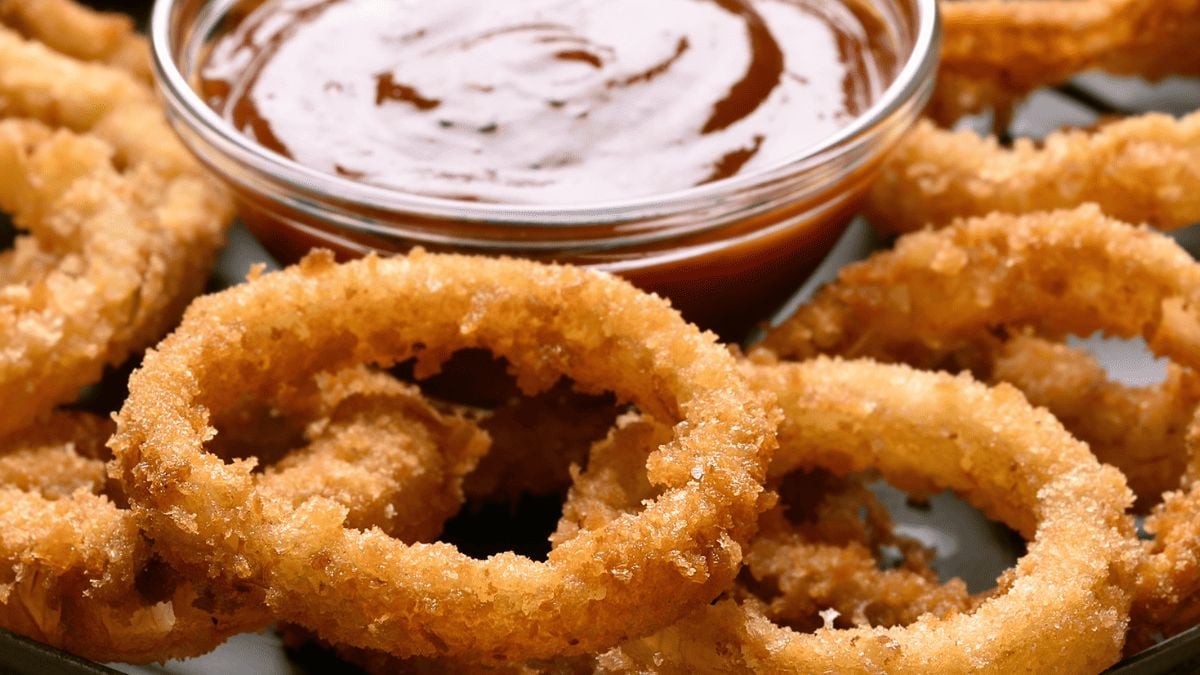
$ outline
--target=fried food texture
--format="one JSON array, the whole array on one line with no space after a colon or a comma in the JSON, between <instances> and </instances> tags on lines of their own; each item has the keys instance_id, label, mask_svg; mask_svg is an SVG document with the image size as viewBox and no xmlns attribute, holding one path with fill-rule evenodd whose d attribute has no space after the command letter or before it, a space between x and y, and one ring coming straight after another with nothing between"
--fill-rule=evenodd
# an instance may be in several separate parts
<instances>
[{"instance_id":1,"label":"fried food texture","mask_svg":"<svg viewBox=\"0 0 1200 675\"><path fill-rule=\"evenodd\" d=\"M1018 216L1000 214L958 222L943 231L914 233L898 239L895 248L843 269L838 278L763 340L763 350L787 359L804 359L819 354L866 357L927 368L970 369L988 379L1009 379L1059 416L1072 431L1091 444L1099 458L1124 470L1136 486L1142 509L1153 505L1162 491L1174 489L1187 461L1183 437L1197 398L1196 368L1200 365L1200 268L1185 251L1167 236L1105 218L1096 207L1088 206L1073 210ZM1066 348L1041 346L1020 336L1057 340L1069 334L1086 336L1098 331L1124 338L1143 337L1155 354L1173 361L1172 374L1164 383L1140 390L1111 382L1085 357L1071 356ZM1018 365L1057 350L1052 370L1043 362L1040 376Z\"/></svg>"},{"instance_id":2,"label":"fried food texture","mask_svg":"<svg viewBox=\"0 0 1200 675\"><path fill-rule=\"evenodd\" d=\"M5 283L0 294L0 329L7 338L0 362L0 434L20 429L55 405L74 400L82 387L98 381L105 367L115 365L161 337L175 323L188 301L202 289L232 213L229 197L206 176L176 140L147 85L109 66L76 61L0 26L0 209L10 214L18 235L14 247L0 256ZM18 4L18 14L45 3Z\"/></svg>"},{"instance_id":3,"label":"fried food texture","mask_svg":"<svg viewBox=\"0 0 1200 675\"><path fill-rule=\"evenodd\" d=\"M872 224L889 233L913 232L927 226L944 227L957 218L987 215L995 211L1016 214L1075 207L1088 201L1096 204L1110 217L1170 231L1200 222L1200 112L1178 119L1153 113L1109 123L1096 131L1069 130L1053 133L1041 142L1018 138L1010 148L1002 147L995 138L983 138L971 130L954 132L941 129L923 119L902 141L882 169L879 179L872 185L866 211Z\"/></svg>"},{"instance_id":4,"label":"fried food texture","mask_svg":"<svg viewBox=\"0 0 1200 675\"><path fill-rule=\"evenodd\" d=\"M946 226L955 218L987 215L992 212L1023 213L1074 207L1087 202L1097 203L1110 217L1170 230L1200 222L1200 202L1196 198L1200 177L1200 116L1193 114L1180 119L1149 113L1101 125L1095 130L1067 130L1053 133L1040 142L1020 138L1005 148L996 138L945 129L964 115L992 109L993 129L1008 130L1014 106L1039 88L1063 84L1086 69L1158 79L1171 75L1200 75L1200 3L1195 0L942 0L943 46L936 90L927 112L930 116L904 138L868 194L866 210L872 222L886 233L900 233Z\"/></svg>"},{"instance_id":5,"label":"fried food texture","mask_svg":"<svg viewBox=\"0 0 1200 675\"><path fill-rule=\"evenodd\" d=\"M757 604L728 597L651 636L631 641L597 657L600 671L707 672L1017 672L1026 671L1097 672L1119 659L1131 597L1125 588L1137 555L1129 520L1122 514L1131 497L1118 471L1098 464L1085 445L1075 439L1048 413L1031 407L1016 390L1004 384L992 389L963 376L915 371L907 367L821 357L806 362L759 368L751 378L758 385L776 393L785 415L773 472L820 466L841 473L874 468L899 487L923 491L952 489L988 515L1016 529L1029 540L1028 552L1003 579L1000 588L971 612L951 613L943 618L927 613L904 627L821 628L807 635L772 622Z\"/></svg>"},{"instance_id":6,"label":"fried food texture","mask_svg":"<svg viewBox=\"0 0 1200 675\"><path fill-rule=\"evenodd\" d=\"M194 302L177 331L150 353L133 377L112 443L118 473L140 522L171 562L227 582L261 584L278 617L315 630L323 639L400 655L453 656L474 660L524 659L589 653L659 629L709 601L731 582L766 499L762 483L774 443L774 421L766 399L741 379L732 355L682 319L664 302L604 273L521 261L415 253L407 256L336 264L328 253L311 254L302 264ZM672 440L650 456L645 470L664 493L636 517L620 519L556 548L544 564L509 553L473 560L446 544L405 544L378 530L345 529L346 508L326 499L310 499L296 509L258 489L247 462L226 463L202 449L212 419L237 393L266 398L288 383L363 363L386 367L415 356L418 377L429 373L456 351L478 347L508 360L523 392L544 391L565 375L584 391L608 391L674 428Z\"/></svg>"},{"instance_id":7,"label":"fried food texture","mask_svg":"<svg viewBox=\"0 0 1200 675\"><path fill-rule=\"evenodd\" d=\"M120 69L148 83L152 80L148 42L135 32L132 19L124 14L96 12L71 0L2 0L0 4L0 23L15 30L28 39L35 40L60 53L78 60L106 64Z\"/></svg>"},{"instance_id":8,"label":"fried food texture","mask_svg":"<svg viewBox=\"0 0 1200 675\"><path fill-rule=\"evenodd\" d=\"M58 412L35 427L0 443L0 558L7 572L0 587L0 626L81 655L103 661L147 662L203 654L237 633L262 629L273 620L259 589L208 584L202 576L182 574L161 559L127 508L119 485L106 480L107 442L113 428L111 421L83 413ZM352 369L319 378L313 386L289 392L270 412L281 425L300 430L293 446L289 434L276 452L291 451L256 475L260 490L285 503L300 504L315 497L330 500L346 508L348 526L380 529L406 541L431 540L463 502L462 479L488 447L487 435L465 419L436 412L412 388L383 373ZM225 454L249 455L270 440L258 415L245 415L246 429L225 425L231 438L213 446Z\"/></svg>"},{"instance_id":9,"label":"fried food texture","mask_svg":"<svg viewBox=\"0 0 1200 675\"><path fill-rule=\"evenodd\" d=\"M1195 0L946 0L940 3L943 21L943 45L938 87L930 111L944 125L963 115L993 107L1005 118L1007 109L1037 88L1058 84L1086 70L1099 69L1118 75L1137 75L1155 80L1172 74L1200 75L1200 4Z\"/></svg>"},{"instance_id":10,"label":"fried food texture","mask_svg":"<svg viewBox=\"0 0 1200 675\"><path fill-rule=\"evenodd\" d=\"M456 513L465 501L463 481L491 446L489 436L462 416L438 413L413 386L404 384L385 373L357 368L318 378L316 400L287 402L275 414L306 421L305 445L265 468L258 487L270 499L297 507L312 499L332 500L347 509L345 527L360 529L376 528L404 542L432 541L441 531L444 521Z\"/></svg>"},{"instance_id":11,"label":"fried food texture","mask_svg":"<svg viewBox=\"0 0 1200 675\"><path fill-rule=\"evenodd\" d=\"M181 578L157 559L128 510L119 507L124 495L104 478L107 452L103 445L112 429L110 421L83 413L56 412L36 428L0 441L0 587L0 626L88 658L101 661L147 662L207 653L233 634L264 627L270 616L260 608L225 606L203 586Z\"/></svg>"},{"instance_id":12,"label":"fried food texture","mask_svg":"<svg viewBox=\"0 0 1200 675\"><path fill-rule=\"evenodd\" d=\"M737 588L730 595L751 599L770 620L807 632L824 624L821 614L831 609L842 619L838 625L887 627L905 625L928 613L944 616L970 608L974 602L959 579L942 586L929 564L929 552L916 542L895 535L887 512L859 478L840 478L822 471L804 475L797 471L780 481L781 503L761 516L759 530L749 545ZM644 502L659 495L639 470L652 450L670 439L669 430L658 422L636 415L624 415L605 440L592 445L585 471L577 466L572 469L573 480L556 533L550 539L556 546L622 516L640 512ZM879 569L882 546L895 546L903 554L903 564L895 569Z\"/></svg>"},{"instance_id":13,"label":"fried food texture","mask_svg":"<svg viewBox=\"0 0 1200 675\"><path fill-rule=\"evenodd\" d=\"M1131 654L1154 644L1157 635L1168 637L1194 626L1200 618L1200 413L1188 427L1186 442L1189 453L1187 470L1180 482L1180 488L1165 495L1163 500L1146 519L1143 527L1153 538L1143 542L1143 557L1140 562L1132 614L1132 623L1126 651Z\"/></svg>"}]
</instances>

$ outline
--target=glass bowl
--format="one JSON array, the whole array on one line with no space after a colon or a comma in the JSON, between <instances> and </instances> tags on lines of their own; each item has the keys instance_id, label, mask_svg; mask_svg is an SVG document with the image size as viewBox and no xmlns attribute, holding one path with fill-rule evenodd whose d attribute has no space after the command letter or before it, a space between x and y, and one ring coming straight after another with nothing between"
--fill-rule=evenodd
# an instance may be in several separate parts
<instances>
[{"instance_id":1,"label":"glass bowl","mask_svg":"<svg viewBox=\"0 0 1200 675\"><path fill-rule=\"evenodd\" d=\"M398 253L420 245L428 250L516 256L584 265L620 274L642 288L669 297L688 319L735 340L777 308L819 264L846 226L887 153L919 115L933 88L938 53L939 29L936 0L846 0L869 14L896 56L891 83L867 111L830 138L770 168L664 194L611 203L534 206L467 202L423 196L367 184L315 170L260 147L211 109L193 87L211 41L263 0L158 0L151 21L154 64L171 121L189 148L233 189L245 224L282 263L293 263L314 247L330 248L343 260L371 252Z\"/></svg>"}]
</instances>

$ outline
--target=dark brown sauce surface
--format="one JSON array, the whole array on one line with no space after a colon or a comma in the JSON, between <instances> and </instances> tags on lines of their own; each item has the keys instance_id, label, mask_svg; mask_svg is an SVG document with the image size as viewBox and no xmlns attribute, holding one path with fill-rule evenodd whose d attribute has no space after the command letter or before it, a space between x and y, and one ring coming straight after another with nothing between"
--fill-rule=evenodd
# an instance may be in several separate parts
<instances>
[{"instance_id":1,"label":"dark brown sauce surface","mask_svg":"<svg viewBox=\"0 0 1200 675\"><path fill-rule=\"evenodd\" d=\"M887 85L869 27L843 3L824 0L267 0L231 30L216 38L199 82L210 105L253 140L308 167L359 181L417 194L463 200L523 204L570 204L608 202L676 190L774 166L826 140L864 111Z\"/></svg>"}]
</instances>

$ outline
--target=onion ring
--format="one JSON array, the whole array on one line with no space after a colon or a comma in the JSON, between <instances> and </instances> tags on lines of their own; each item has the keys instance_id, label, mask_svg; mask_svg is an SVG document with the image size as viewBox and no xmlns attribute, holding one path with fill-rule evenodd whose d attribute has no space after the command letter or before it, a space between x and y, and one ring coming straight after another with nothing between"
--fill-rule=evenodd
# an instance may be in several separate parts
<instances>
[{"instance_id":1,"label":"onion ring","mask_svg":"<svg viewBox=\"0 0 1200 675\"><path fill-rule=\"evenodd\" d=\"M915 542L897 537L891 532L890 518L862 484L846 493L826 494L824 508L852 507L856 512L797 526L790 508L769 511L760 522L760 531L749 547L742 581L767 618L805 633L827 624L842 627L888 627L909 625L926 614L941 618L971 610L976 604L960 578L941 584L929 564L929 552ZM859 511L865 511L874 536L882 536L882 541L872 541L861 536L839 541L837 527L862 527ZM898 547L903 555L903 566L881 570L877 549L884 544ZM817 528L815 535L805 530ZM835 615L827 620L831 609Z\"/></svg>"},{"instance_id":2,"label":"onion ring","mask_svg":"<svg viewBox=\"0 0 1200 675\"><path fill-rule=\"evenodd\" d=\"M55 413L31 436L13 436L0 443L0 458L26 461L27 468L63 463L73 470L44 475L31 482L6 471L0 486L0 618L2 627L88 658L103 661L147 662L205 653L235 633L263 628L271 619L264 610L221 602L199 585L183 581L158 562L130 513L110 501L103 478L104 458L90 454L102 446L113 426L107 421L86 414Z\"/></svg>"},{"instance_id":3,"label":"onion ring","mask_svg":"<svg viewBox=\"0 0 1200 675\"><path fill-rule=\"evenodd\" d=\"M1049 413L1032 408L1017 391L1003 384L993 390L969 379L865 362L841 362L822 357L808 362L757 368L751 376L755 383L778 393L785 413L773 473L819 465L840 472L877 467L885 478L903 487L925 490L951 487L989 515L1010 525L1030 539L1029 551L1003 580L1004 587L973 611L941 619L928 615L903 628L822 629L803 635L772 623L750 604L725 599L650 637L632 641L598 657L599 670L749 670L759 672L1013 672L1035 670L1096 673L1120 657L1130 599L1121 582L1131 574L1136 546L1124 510L1131 498L1118 471L1098 464L1085 445L1071 437Z\"/></svg>"},{"instance_id":4,"label":"onion ring","mask_svg":"<svg viewBox=\"0 0 1200 675\"><path fill-rule=\"evenodd\" d=\"M73 400L83 386L96 382L106 366L118 364L162 335L176 321L188 300L201 290L233 211L226 194L207 178L174 137L147 86L110 67L74 61L0 27L0 115L33 118L0 120L0 208L11 213L16 226L30 234L18 237L14 249L0 256L0 267L7 280L0 301L0 329L8 342L0 363L0 434L23 428L57 404ZM51 127L62 123L72 131Z\"/></svg>"},{"instance_id":5,"label":"onion ring","mask_svg":"<svg viewBox=\"0 0 1200 675\"><path fill-rule=\"evenodd\" d=\"M117 505L124 500L119 488L103 480L111 422L90 415L59 412L35 430L11 437L0 450L0 557L9 573L0 589L0 626L89 658L141 662L204 654L235 633L264 628L272 619L259 590L216 588L184 577L161 562L137 526L131 512ZM384 374L353 370L319 379L316 392L294 392L277 412L305 429L306 445L267 468L258 478L260 490L295 505L316 497L335 500L347 508L349 525L380 528L407 541L432 538L463 501L461 480L488 445L486 435L461 418L437 414L409 387ZM223 449L231 450L253 438L244 435L225 442Z\"/></svg>"},{"instance_id":6,"label":"onion ring","mask_svg":"<svg viewBox=\"0 0 1200 675\"><path fill-rule=\"evenodd\" d=\"M319 379L320 396L315 409L304 416L318 421L309 423L306 435L307 445L266 468L258 485L261 491L296 508L314 497L333 500L347 509L346 526L358 529L378 528L389 535L406 542L430 541L440 534L444 521L456 513L464 501L463 481L491 445L487 434L461 416L439 414L412 388L383 373L353 369Z\"/></svg>"},{"instance_id":7,"label":"onion ring","mask_svg":"<svg viewBox=\"0 0 1200 675\"><path fill-rule=\"evenodd\" d=\"M1131 615L1132 623L1128 639L1127 653L1134 653L1153 644L1158 633L1168 637L1196 625L1200 617L1200 411L1189 425L1187 436L1189 463L1181 484L1182 489L1168 493L1145 521L1144 529L1154 537L1143 543L1143 552Z\"/></svg>"},{"instance_id":8,"label":"onion ring","mask_svg":"<svg viewBox=\"0 0 1200 675\"><path fill-rule=\"evenodd\" d=\"M784 503L766 512L760 519L760 529L750 544L739 584L771 589L769 593L751 594L766 601L761 610L777 623L821 625L820 611L832 609L857 625L891 626L908 624L927 612L940 617L969 609L973 602L960 579L941 586L918 544L894 536L890 516L861 482L811 475L796 483L793 473L781 487ZM587 470L572 467L572 487L565 501L561 520L550 541L557 547L583 531L594 530L623 515L639 513L645 501L660 495L640 470L652 450L670 439L669 428L639 415L625 415L604 441L594 444L587 458ZM880 571L876 552L881 545L895 545L904 549L905 567ZM805 509L797 496L810 503Z\"/></svg>"},{"instance_id":9,"label":"onion ring","mask_svg":"<svg viewBox=\"0 0 1200 675\"><path fill-rule=\"evenodd\" d=\"M1140 75L1154 80L1171 74L1200 74L1200 4L1193 0L1016 0L966 0L941 2L943 37L939 83L931 108L933 116L946 125L961 116L993 106L1003 119L1011 105L1038 88L1063 82L1080 72L1098 68L1117 75Z\"/></svg>"},{"instance_id":10,"label":"onion ring","mask_svg":"<svg viewBox=\"0 0 1200 675\"><path fill-rule=\"evenodd\" d=\"M109 453L104 444L113 431L113 424L107 419L92 415L65 411L54 414L51 418L16 436L6 439L0 452L0 486L39 495L48 499L62 499L80 490L98 494L108 487L105 466Z\"/></svg>"},{"instance_id":11,"label":"onion ring","mask_svg":"<svg viewBox=\"0 0 1200 675\"><path fill-rule=\"evenodd\" d=\"M898 240L895 249L842 269L840 276L763 341L763 347L783 358L804 359L819 353L870 357L928 368L975 362L973 369L990 378L994 356L1002 351L1006 336L1027 328L1040 336L1057 338L1067 333L1086 336L1098 331L1126 338L1142 336L1156 355L1167 357L1186 370L1187 384L1176 388L1172 380L1149 390L1111 394L1120 384L1104 384L1108 399L1126 405L1082 410L1071 401L1038 400L1053 410L1062 408L1073 432L1090 443L1100 459L1139 477L1139 507L1149 508L1163 491L1176 488L1175 479L1152 485L1151 476L1178 477L1186 461L1184 425L1160 424L1161 438L1144 428L1127 435L1098 434L1126 417L1131 402L1164 401L1174 390L1187 394L1181 406L1189 405L1197 385L1195 371L1200 365L1200 266L1169 237L1104 218L1093 205L1073 210L1021 216L997 215L959 222L945 230L910 234ZM1167 399L1168 411L1141 411L1142 420L1177 418L1179 405ZM1152 456L1164 464L1158 468L1141 465ZM1154 442L1153 448L1131 448L1128 444Z\"/></svg>"},{"instance_id":12,"label":"onion ring","mask_svg":"<svg viewBox=\"0 0 1200 675\"><path fill-rule=\"evenodd\" d=\"M991 366L991 380L1009 382L1020 389L1033 405L1046 407L1078 437L1085 439L1098 457L1119 465L1130 486L1142 500L1153 504L1163 490L1178 485L1181 459L1188 454L1184 434L1200 404L1200 377L1191 369L1168 362L1165 380L1154 386L1134 387L1111 381L1103 367L1090 354L1063 344L1018 333L1002 344Z\"/></svg>"},{"instance_id":13,"label":"onion ring","mask_svg":"<svg viewBox=\"0 0 1200 675\"><path fill-rule=\"evenodd\" d=\"M124 14L97 12L70 0L0 0L0 22L15 29L28 38L36 40L61 53L76 59L107 64L126 71L147 83L153 80L149 47L145 39L135 32L132 19Z\"/></svg>"},{"instance_id":14,"label":"onion ring","mask_svg":"<svg viewBox=\"0 0 1200 675\"><path fill-rule=\"evenodd\" d=\"M731 581L765 500L761 481L773 446L773 424L763 403L738 376L732 356L679 317L665 302L601 272L515 261L416 253L404 257L335 264L329 253L311 255L297 266L195 302L174 334L165 340L134 375L112 444L121 478L141 522L173 563L202 569L214 578L263 583L280 618L314 629L325 639L404 655L457 655L478 660L528 658L587 653L657 629L709 600ZM510 362L524 392L542 391L566 374L585 390L609 389L657 418L678 421L675 440L655 453L648 465L652 481L669 489L637 518L620 520L557 548L545 564L505 553L483 561L469 559L448 545L405 545L378 532L343 529L344 508L314 499L294 511L258 492L247 468L202 452L211 411L219 411L232 392L265 394L294 379L359 363L387 365L416 355L418 378L460 349L487 348ZM403 306L402 321L385 310Z\"/></svg>"},{"instance_id":15,"label":"onion ring","mask_svg":"<svg viewBox=\"0 0 1200 675\"><path fill-rule=\"evenodd\" d=\"M1040 143L1018 138L1010 149L1001 147L995 138L982 138L972 131L948 132L923 119L898 146L869 192L866 213L873 225L886 232L900 233L947 225L956 218L987 215L992 212L1023 213L1073 207L1085 202L1096 202L1108 216L1136 223L1143 222L1167 231L1200 222L1200 112L1178 120L1166 115L1150 114L1114 122L1094 132L1065 131L1052 134Z\"/></svg>"}]
</instances>

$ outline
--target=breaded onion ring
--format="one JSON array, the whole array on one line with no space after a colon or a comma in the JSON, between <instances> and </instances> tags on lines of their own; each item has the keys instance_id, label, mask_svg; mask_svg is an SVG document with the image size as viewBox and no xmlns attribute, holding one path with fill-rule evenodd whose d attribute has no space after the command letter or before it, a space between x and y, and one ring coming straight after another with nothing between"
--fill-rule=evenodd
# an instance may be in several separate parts
<instances>
[{"instance_id":1,"label":"breaded onion ring","mask_svg":"<svg viewBox=\"0 0 1200 675\"><path fill-rule=\"evenodd\" d=\"M928 612L941 618L974 606L961 579L942 585L928 565L926 552L915 543L894 536L890 516L861 482L818 474L801 477L793 473L781 488L783 503L760 517L760 528L748 547L739 586L753 585L750 594L763 603L761 609L773 621L795 627L815 628L823 623L820 613L831 608L843 618L840 624L890 627L910 623ZM587 469L572 468L573 483L563 506L562 517L550 541L556 546L623 515L639 513L644 502L660 495L640 470L650 452L669 439L669 428L638 415L625 415L604 440L593 445L587 457ZM904 551L905 565L897 569L879 570L878 550L881 545L896 545Z\"/></svg>"},{"instance_id":2,"label":"breaded onion ring","mask_svg":"<svg viewBox=\"0 0 1200 675\"><path fill-rule=\"evenodd\" d=\"M732 579L764 503L762 482L773 445L773 423L759 396L745 385L730 354L681 319L665 302L601 272L516 261L415 253L402 257L335 264L330 253L312 254L298 266L194 302L181 325L136 371L111 444L128 497L151 536L172 562L235 582L261 583L280 618L314 629L325 639L404 655L456 655L474 659L532 658L587 653L660 628L716 596ZM210 420L236 391L265 396L291 381L363 362L384 366L416 356L418 378L460 349L485 348L508 360L524 392L544 390L565 374L584 390L609 390L657 418L677 422L674 440L651 455L647 471L666 492L637 517L621 519L557 548L543 564L510 553L473 561L446 544L408 546L379 532L344 529L345 508L316 498L294 510L256 489L248 466L226 463L202 450Z\"/></svg>"},{"instance_id":3,"label":"breaded onion ring","mask_svg":"<svg viewBox=\"0 0 1200 675\"><path fill-rule=\"evenodd\" d=\"M822 627L831 609L835 615L829 621L830 627L903 627L926 615L943 618L971 610L974 602L960 578L943 585L929 566L879 569L879 559L860 543L836 544L812 542L783 527L784 519L780 513L762 525L766 531L754 540L747 554L747 576L755 582L749 585L771 589L751 593L746 597L761 604L759 611L773 622L806 632Z\"/></svg>"},{"instance_id":4,"label":"breaded onion ring","mask_svg":"<svg viewBox=\"0 0 1200 675\"><path fill-rule=\"evenodd\" d=\"M956 367L965 362L986 378L1006 374L1003 369L992 369L992 360L1003 351L1006 337L1028 329L1040 336L1089 335L1097 331L1126 338L1143 337L1156 355L1168 358L1188 370L1149 390L1127 390L1119 384L1102 382L1103 392L1088 403L1114 402L1112 406L1079 407L1077 398L1038 397L1096 452L1098 457L1135 477L1141 507L1151 506L1162 491L1173 489L1185 463L1184 424L1172 424L1195 398L1200 360L1200 266L1169 237L1104 218L1093 205L1073 210L1022 216L996 215L957 223L942 231L913 233L898 240L894 249L842 269L838 278L762 341L763 348L787 359L803 359L818 354L869 357L921 367ZM1168 420L1134 433L1108 433L1126 421ZM1164 411L1130 410L1152 400L1169 407Z\"/></svg>"},{"instance_id":5,"label":"breaded onion ring","mask_svg":"<svg viewBox=\"0 0 1200 675\"><path fill-rule=\"evenodd\" d=\"M0 582L0 626L92 659L143 662L198 655L211 650L233 634L264 628L272 619L257 588L217 588L194 578L185 578L159 560L128 511L118 506L124 495L103 479L111 422L88 414L55 413L45 424L0 443L0 566L7 571ZM487 447L487 437L465 419L437 414L413 389L382 373L352 370L320 378L318 390L294 395L278 412L306 431L300 448L258 476L260 490L284 502L298 504L316 497L334 500L348 509L347 523L357 527L379 527L407 541L433 538L462 502L461 479ZM243 435L222 444L223 450L244 455L252 436Z\"/></svg>"},{"instance_id":6,"label":"breaded onion ring","mask_svg":"<svg viewBox=\"0 0 1200 675\"><path fill-rule=\"evenodd\" d=\"M1037 88L1062 83L1087 69L1101 69L1117 75L1140 75L1154 80L1171 74L1200 74L1200 2L1189 0L945 0L941 2L943 38L938 88L930 108L933 115L945 125L964 115L992 106L1004 118L1008 108Z\"/></svg>"},{"instance_id":7,"label":"breaded onion ring","mask_svg":"<svg viewBox=\"0 0 1200 675\"><path fill-rule=\"evenodd\" d=\"M1134 601L1131 610L1131 624L1126 652L1132 654L1153 644L1157 633L1168 637L1196 625L1200 617L1200 412L1189 426L1187 437L1189 463L1179 490L1165 494L1163 500L1145 520L1144 529L1154 537L1142 543L1144 556L1139 567Z\"/></svg>"},{"instance_id":8,"label":"breaded onion ring","mask_svg":"<svg viewBox=\"0 0 1200 675\"><path fill-rule=\"evenodd\" d=\"M1112 463L1118 463L1130 486L1143 502L1154 503L1162 491L1178 485L1182 458L1186 456L1184 434L1200 404L1200 376L1190 368L1168 362L1166 376L1161 383L1151 386L1134 387L1110 380L1103 366L1085 351L1025 334L1018 334L1002 344L991 365L990 379L1010 383L1019 388L1034 405L1046 407L1077 436L1086 440L1095 453Z\"/></svg>"},{"instance_id":9,"label":"breaded onion ring","mask_svg":"<svg viewBox=\"0 0 1200 675\"><path fill-rule=\"evenodd\" d=\"M0 259L5 284L0 291L0 331L7 344L0 361L0 435L25 426L57 404L75 399L81 387L98 381L105 367L119 363L161 336L176 321L188 300L202 289L233 210L227 196L201 170L173 136L148 87L112 67L77 62L0 27L0 115L32 119L0 119L0 208L12 214L15 225L26 233Z\"/></svg>"},{"instance_id":10,"label":"breaded onion ring","mask_svg":"<svg viewBox=\"0 0 1200 675\"><path fill-rule=\"evenodd\" d=\"M0 0L0 23L13 28L28 38L36 40L61 53L80 60L104 63L124 70L148 83L152 81L149 50L146 40L135 32L133 20L124 14L94 11L71 0Z\"/></svg>"},{"instance_id":11,"label":"breaded onion ring","mask_svg":"<svg viewBox=\"0 0 1200 675\"><path fill-rule=\"evenodd\" d=\"M430 541L439 534L445 521L456 513L464 501L463 481L490 447L488 435L462 417L438 413L421 396L417 390L384 373L354 369L319 378L319 395L314 409L304 411L307 418L306 445L265 469L258 488L270 498L298 507L313 498L331 499L347 509L345 526L360 529L377 528L404 542ZM311 404L299 405L294 401L283 407L283 416L295 416Z\"/></svg>"},{"instance_id":12,"label":"breaded onion ring","mask_svg":"<svg viewBox=\"0 0 1200 675\"><path fill-rule=\"evenodd\" d=\"M1078 130L1056 132L1039 143L1019 138L1011 148L1001 147L995 138L982 138L973 131L943 131L927 120L919 122L898 146L871 189L866 207L868 219L881 230L894 233L912 232L927 226L943 227L956 218L987 215L992 212L1023 213L1072 207L1093 201L1110 217L1169 230L1200 223L1200 112L1178 120L1166 115L1150 114L1114 122L1092 133Z\"/></svg>"},{"instance_id":13,"label":"breaded onion ring","mask_svg":"<svg viewBox=\"0 0 1200 675\"><path fill-rule=\"evenodd\" d=\"M1008 524L1030 540L1028 552L1002 580L1002 588L973 611L940 619L928 614L904 628L821 629L807 635L773 624L751 604L725 599L652 636L629 642L598 657L599 670L673 672L730 670L760 672L1097 672L1120 658L1130 599L1126 588L1136 544L1124 511L1131 497L1118 471L1098 464L1085 445L1071 437L1050 414L1033 408L1011 387L988 388L966 377L915 371L906 367L822 359L756 369L754 383L778 393L785 415L774 471L819 465L842 473L876 467L886 479L906 489L953 489L990 516Z\"/></svg>"},{"instance_id":14,"label":"breaded onion ring","mask_svg":"<svg viewBox=\"0 0 1200 675\"><path fill-rule=\"evenodd\" d=\"M130 513L114 503L103 480L104 458L91 454L104 445L112 426L108 421L83 414L55 413L31 436L17 435L0 442L0 461L22 460L29 469L61 463L65 469L30 479L5 471L0 481L0 626L84 657L101 661L147 662L206 653L234 634L263 627L271 620L264 607L230 602L229 598L213 596L203 585L183 580L157 560Z\"/></svg>"},{"instance_id":15,"label":"breaded onion ring","mask_svg":"<svg viewBox=\"0 0 1200 675\"><path fill-rule=\"evenodd\" d=\"M5 439L0 454L0 486L40 495L48 499L62 499L81 489L98 494L106 488L107 477L104 465L110 454L105 444L113 429L111 421L93 414L63 412L58 413L15 436Z\"/></svg>"}]
</instances>

